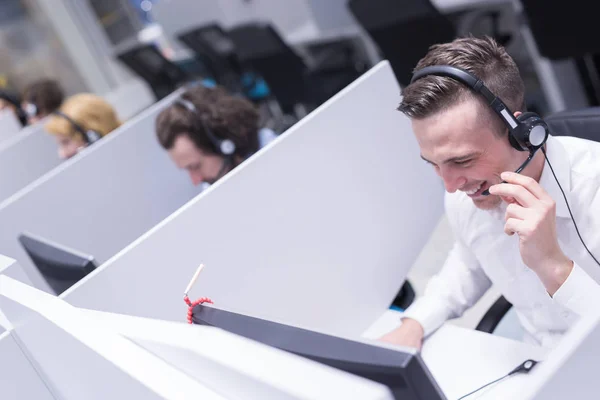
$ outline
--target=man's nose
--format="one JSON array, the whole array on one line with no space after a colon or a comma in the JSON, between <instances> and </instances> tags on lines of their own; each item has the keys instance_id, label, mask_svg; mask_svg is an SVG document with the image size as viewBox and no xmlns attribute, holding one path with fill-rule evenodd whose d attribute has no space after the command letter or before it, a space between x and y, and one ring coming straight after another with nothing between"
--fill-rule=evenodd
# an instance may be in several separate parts
<instances>
[{"instance_id":1,"label":"man's nose","mask_svg":"<svg viewBox=\"0 0 600 400\"><path fill-rule=\"evenodd\" d=\"M195 185L199 185L200 184L204 181L204 177L199 173L194 171L195 172L190 171L189 174L193 184Z\"/></svg>"},{"instance_id":2,"label":"man's nose","mask_svg":"<svg viewBox=\"0 0 600 400\"><path fill-rule=\"evenodd\" d=\"M439 175L442 177L446 191L450 193L453 193L460 189L464 187L467 182L466 178L447 168L444 168L439 171Z\"/></svg>"}]
</instances>

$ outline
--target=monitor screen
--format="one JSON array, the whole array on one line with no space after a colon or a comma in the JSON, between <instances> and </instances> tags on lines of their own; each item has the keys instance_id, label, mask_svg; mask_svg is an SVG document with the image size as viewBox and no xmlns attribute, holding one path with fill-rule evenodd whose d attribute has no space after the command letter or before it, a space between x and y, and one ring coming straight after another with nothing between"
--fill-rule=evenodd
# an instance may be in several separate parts
<instances>
[{"instance_id":1,"label":"monitor screen","mask_svg":"<svg viewBox=\"0 0 600 400\"><path fill-rule=\"evenodd\" d=\"M196 324L214 326L239 335L265 344L385 385L389 388L396 399L409 400L442 400L446 399L440 388L416 351L403 351L358 341L338 337L227 311L210 306L199 305L194 308L192 321Z\"/></svg>"},{"instance_id":2,"label":"monitor screen","mask_svg":"<svg viewBox=\"0 0 600 400\"><path fill-rule=\"evenodd\" d=\"M94 257L52 242L44 238L27 233L22 233L18 239L25 251L56 295L59 295L92 271L96 268Z\"/></svg>"}]
</instances>

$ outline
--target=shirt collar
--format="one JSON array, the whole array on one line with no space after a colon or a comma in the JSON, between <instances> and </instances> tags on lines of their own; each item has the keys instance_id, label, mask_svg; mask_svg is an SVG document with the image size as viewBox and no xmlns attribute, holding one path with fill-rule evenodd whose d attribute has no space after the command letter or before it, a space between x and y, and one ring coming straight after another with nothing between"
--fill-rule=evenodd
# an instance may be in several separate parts
<instances>
[{"instance_id":1,"label":"shirt collar","mask_svg":"<svg viewBox=\"0 0 600 400\"><path fill-rule=\"evenodd\" d=\"M568 200L571 189L571 183L570 179L571 171L571 167L566 150L562 144L551 136L549 136L546 145L546 151L547 157L550 162L558 180ZM554 177L547 161L545 161L541 177L539 183L554 200L556 204L556 213L557 217L570 218L570 214L562 194L561 190Z\"/></svg>"}]
</instances>

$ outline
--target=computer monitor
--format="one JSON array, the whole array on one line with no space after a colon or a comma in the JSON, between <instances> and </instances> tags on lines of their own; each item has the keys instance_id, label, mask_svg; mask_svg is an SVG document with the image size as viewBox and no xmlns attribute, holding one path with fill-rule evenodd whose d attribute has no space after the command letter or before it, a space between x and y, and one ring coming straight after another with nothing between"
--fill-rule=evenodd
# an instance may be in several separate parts
<instances>
[{"instance_id":1,"label":"computer monitor","mask_svg":"<svg viewBox=\"0 0 600 400\"><path fill-rule=\"evenodd\" d=\"M65 246L54 243L44 238L27 233L23 233L17 238L30 258L54 292L59 295L92 271L96 268L96 263L93 256L85 254Z\"/></svg>"},{"instance_id":2,"label":"computer monitor","mask_svg":"<svg viewBox=\"0 0 600 400\"><path fill-rule=\"evenodd\" d=\"M270 321L222 310L212 306L197 305L193 311L192 320L194 324L213 326L247 338L312 360L385 385L389 388L395 398L405 400L445 400L446 398L417 352L395 350L362 342L342 338Z\"/></svg>"}]
</instances>

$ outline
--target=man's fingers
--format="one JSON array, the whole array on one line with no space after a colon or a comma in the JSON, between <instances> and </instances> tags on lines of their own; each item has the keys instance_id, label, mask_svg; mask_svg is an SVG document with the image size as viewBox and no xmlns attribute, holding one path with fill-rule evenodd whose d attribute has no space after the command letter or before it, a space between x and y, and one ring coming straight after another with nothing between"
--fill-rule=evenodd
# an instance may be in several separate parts
<instances>
[{"instance_id":1,"label":"man's fingers","mask_svg":"<svg viewBox=\"0 0 600 400\"><path fill-rule=\"evenodd\" d=\"M519 219L513 218L509 218L506 222L504 227L504 231L507 235L511 236L516 233L518 234L522 232L525 225L525 221Z\"/></svg>"},{"instance_id":2,"label":"man's fingers","mask_svg":"<svg viewBox=\"0 0 600 400\"><path fill-rule=\"evenodd\" d=\"M519 204L525 207L531 207L535 205L537 198L530 192L524 187L516 184L506 183L502 183L491 186L489 189L490 194L498 195L504 197L514 198Z\"/></svg>"},{"instance_id":3,"label":"man's fingers","mask_svg":"<svg viewBox=\"0 0 600 400\"><path fill-rule=\"evenodd\" d=\"M512 203L507 206L505 217L506 221L510 218L516 218L514 219L524 220L531 217L531 213L530 209L523 207L516 203Z\"/></svg>"},{"instance_id":4,"label":"man's fingers","mask_svg":"<svg viewBox=\"0 0 600 400\"><path fill-rule=\"evenodd\" d=\"M502 173L501 177L505 182L521 186L525 188L538 199L543 200L551 200L551 198L548 194L537 181L532 178L525 175L519 174L512 172L508 171Z\"/></svg>"}]
</instances>

